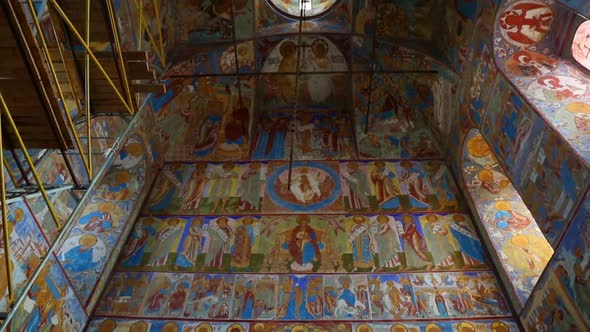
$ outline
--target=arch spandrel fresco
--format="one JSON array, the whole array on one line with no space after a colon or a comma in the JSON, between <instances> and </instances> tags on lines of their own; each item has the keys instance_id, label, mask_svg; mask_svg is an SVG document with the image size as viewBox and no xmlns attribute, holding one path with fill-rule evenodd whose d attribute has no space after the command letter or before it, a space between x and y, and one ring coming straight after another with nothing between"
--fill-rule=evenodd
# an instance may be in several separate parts
<instances>
[{"instance_id":1,"label":"arch spandrel fresco","mask_svg":"<svg viewBox=\"0 0 590 332\"><path fill-rule=\"evenodd\" d=\"M511 284L511 295L517 299L520 309L526 303L541 274L546 267L552 254L553 250L533 217L509 179L505 175L492 150L482 135L476 130L471 130L465 139L463 157L463 180L489 239L497 253L492 253L493 257L502 265L505 280Z\"/></svg>"}]
</instances>

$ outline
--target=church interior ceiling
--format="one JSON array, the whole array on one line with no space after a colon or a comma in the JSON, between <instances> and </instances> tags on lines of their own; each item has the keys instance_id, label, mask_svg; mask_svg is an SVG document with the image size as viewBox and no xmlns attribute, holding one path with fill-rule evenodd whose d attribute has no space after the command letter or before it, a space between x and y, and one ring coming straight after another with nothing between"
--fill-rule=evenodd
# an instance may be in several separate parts
<instances>
[{"instance_id":1,"label":"church interior ceiling","mask_svg":"<svg viewBox=\"0 0 590 332\"><path fill-rule=\"evenodd\" d=\"M164 29L150 38L163 40L166 62L156 49L149 53L168 91L152 95L103 177L88 196L64 242L45 266L13 326L19 329L55 319L76 331L86 324L89 331L351 331L360 332L517 331L519 317L527 330L558 331L572 326L589 327L588 304L588 198L584 198L589 182L588 75L561 52L571 31L555 22L578 22L572 8L581 13L590 10L585 1L551 0L469 1L413 0L409 1L311 0L304 2L309 17L300 22L298 0L179 0L159 2L163 22L146 21L154 32L160 23ZM41 199L36 198L10 205L11 244L23 249L12 256L20 289L58 233ZM111 146L127 124L109 118L97 119L97 160L106 146ZM71 183L58 154L36 159L47 183ZM63 191L53 196L64 223L82 197ZM122 37L127 48L138 46L131 25L122 18L120 24L131 32ZM132 1L120 1L119 17L137 17ZM526 28L531 14L538 23L537 31ZM144 1L144 12L153 12L153 1ZM70 156L83 175L81 159ZM16 167L15 155L7 156L10 165ZM53 312L42 308L62 308L51 318Z\"/></svg>"}]
</instances>

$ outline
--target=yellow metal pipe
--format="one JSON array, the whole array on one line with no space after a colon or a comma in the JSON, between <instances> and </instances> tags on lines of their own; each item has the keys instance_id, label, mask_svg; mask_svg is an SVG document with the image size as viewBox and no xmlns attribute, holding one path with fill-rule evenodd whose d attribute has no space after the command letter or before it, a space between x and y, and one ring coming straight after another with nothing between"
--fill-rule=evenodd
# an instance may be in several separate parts
<instances>
[{"instance_id":1,"label":"yellow metal pipe","mask_svg":"<svg viewBox=\"0 0 590 332\"><path fill-rule=\"evenodd\" d=\"M150 43L154 49L155 52L159 59L162 64L166 62L165 61L164 57L159 48L151 32L149 27L145 21L143 19L142 23L144 27L150 41ZM139 10L143 11L143 7L139 7L137 0L133 0L136 6Z\"/></svg>"},{"instance_id":2,"label":"yellow metal pipe","mask_svg":"<svg viewBox=\"0 0 590 332\"><path fill-rule=\"evenodd\" d=\"M163 38L162 33L163 31L161 22L160 17L160 2L159 0L155 0L154 7L155 14L155 18L157 23L159 39L160 53L163 57L164 58L161 58L162 67L165 68L166 66L166 62L164 48Z\"/></svg>"},{"instance_id":3,"label":"yellow metal pipe","mask_svg":"<svg viewBox=\"0 0 590 332\"><path fill-rule=\"evenodd\" d=\"M14 174L11 169L10 166L5 158L2 155L2 163L4 166L15 187L19 188L19 185ZM0 151L0 153L3 153L3 151Z\"/></svg>"},{"instance_id":4,"label":"yellow metal pipe","mask_svg":"<svg viewBox=\"0 0 590 332\"><path fill-rule=\"evenodd\" d=\"M85 96L86 119L87 139L87 147L89 167L90 169L89 176L89 180L91 183L93 176L92 148L91 141L91 123L90 100L90 58L87 50L85 53ZM90 0L86 0L86 20L85 33L86 43L89 44L90 42Z\"/></svg>"},{"instance_id":5,"label":"yellow metal pipe","mask_svg":"<svg viewBox=\"0 0 590 332\"><path fill-rule=\"evenodd\" d=\"M109 20L112 26L113 34L117 57L120 64L123 83L123 85L127 97L127 101L131 108L133 108L133 103L131 95L131 91L129 85L125 64L123 57L122 50L119 37L118 25L115 16L113 5L111 0L106 0L107 8L109 16Z\"/></svg>"},{"instance_id":6,"label":"yellow metal pipe","mask_svg":"<svg viewBox=\"0 0 590 332\"><path fill-rule=\"evenodd\" d=\"M75 125L71 117L70 111L66 101L57 76L55 68L51 60L51 56L45 39L43 31L41 28L32 0L26 0L33 19L33 21L37 30L41 45L47 59L48 64L58 92L59 98L61 99L69 124L72 129L72 133L74 137L75 143L77 147L80 152L84 166L90 176L90 169L87 161L83 154L82 146L79 138L77 132Z\"/></svg>"},{"instance_id":7,"label":"yellow metal pipe","mask_svg":"<svg viewBox=\"0 0 590 332\"><path fill-rule=\"evenodd\" d=\"M53 7L60 16L68 26L70 30L82 45L88 53L88 54L111 87L117 96L130 114L133 114L133 110L129 106L108 75L105 70L91 50L89 46L84 40L73 24L69 19L61 7L57 4L56 0L49 0Z\"/></svg>"},{"instance_id":8,"label":"yellow metal pipe","mask_svg":"<svg viewBox=\"0 0 590 332\"><path fill-rule=\"evenodd\" d=\"M1 93L0 96L0 103L2 107L1 111L4 111L8 120L9 124L13 131L18 141L20 147L23 153L33 175L38 185L44 199L53 218L55 223L58 230L61 230L61 225L58 218L55 210L52 203L49 198L39 175L26 147L13 119ZM0 116L3 114L0 111Z\"/></svg>"},{"instance_id":9,"label":"yellow metal pipe","mask_svg":"<svg viewBox=\"0 0 590 332\"><path fill-rule=\"evenodd\" d=\"M139 21L138 40L138 50L141 50L142 48L143 36L143 0L140 0L138 8L139 14Z\"/></svg>"},{"instance_id":10,"label":"yellow metal pipe","mask_svg":"<svg viewBox=\"0 0 590 332\"><path fill-rule=\"evenodd\" d=\"M14 292L12 274L11 259L10 240L10 236L8 228L8 217L6 199L6 192L4 172L0 172L1 192L1 207L3 232L4 248L4 257L6 268L6 276L8 292L8 303L12 305L14 298ZM1 112L0 114L0 148L3 147L2 129L1 118ZM0 151L0 158L4 165L6 161L3 154L3 151ZM0 99L2 96L0 93ZM1 102L4 102L3 98Z\"/></svg>"},{"instance_id":11,"label":"yellow metal pipe","mask_svg":"<svg viewBox=\"0 0 590 332\"><path fill-rule=\"evenodd\" d=\"M142 49L143 39L143 0L139 0L139 13L138 36L137 40L138 44L137 45L137 49L140 50ZM136 93L136 99L139 105L141 97L140 93Z\"/></svg>"}]
</instances>

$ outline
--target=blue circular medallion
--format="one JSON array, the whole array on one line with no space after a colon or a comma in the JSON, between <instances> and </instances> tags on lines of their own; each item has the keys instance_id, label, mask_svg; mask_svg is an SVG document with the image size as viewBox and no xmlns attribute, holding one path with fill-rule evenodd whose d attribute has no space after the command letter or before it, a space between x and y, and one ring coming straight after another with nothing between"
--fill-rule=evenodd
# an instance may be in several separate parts
<instances>
[{"instance_id":1,"label":"blue circular medallion","mask_svg":"<svg viewBox=\"0 0 590 332\"><path fill-rule=\"evenodd\" d=\"M289 165L284 165L277 168L267 179L267 193L274 204L295 211L312 211L322 209L329 206L335 202L341 194L342 188L338 173L333 169L321 163L315 162L299 162L293 164L291 185L287 189L287 176Z\"/></svg>"}]
</instances>

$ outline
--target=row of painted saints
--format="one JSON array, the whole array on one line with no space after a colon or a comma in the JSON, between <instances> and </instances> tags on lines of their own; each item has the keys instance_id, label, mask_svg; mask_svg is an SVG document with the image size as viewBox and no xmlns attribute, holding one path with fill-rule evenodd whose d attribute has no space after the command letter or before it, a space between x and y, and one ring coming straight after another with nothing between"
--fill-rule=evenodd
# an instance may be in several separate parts
<instances>
[{"instance_id":1,"label":"row of painted saints","mask_svg":"<svg viewBox=\"0 0 590 332\"><path fill-rule=\"evenodd\" d=\"M209 274L148 272L144 273L119 273L115 274L97 313L101 315L105 313L138 317L177 317L203 319L304 320L327 319L351 320L378 319L446 318L469 317L497 317L510 313L493 274L488 272L376 275L297 275Z\"/></svg>"},{"instance_id":2,"label":"row of painted saints","mask_svg":"<svg viewBox=\"0 0 590 332\"><path fill-rule=\"evenodd\" d=\"M242 332L246 331L257 332L421 332L446 332L450 331L467 332L485 331L502 332L517 331L516 323L509 320L460 321L437 322L387 323L334 323L328 322L312 323L268 322L248 323L196 322L161 321L153 320L136 320L105 318L98 318L90 324L90 331L112 332L127 328L133 332L146 332L150 331L173 332L185 331L190 332Z\"/></svg>"},{"instance_id":3,"label":"row of painted saints","mask_svg":"<svg viewBox=\"0 0 590 332\"><path fill-rule=\"evenodd\" d=\"M138 222L122 255L120 268L128 270L165 270L169 269L191 271L240 271L257 272L264 271L304 273L350 271L368 272L375 271L478 269L487 267L482 247L469 220L462 214L392 215L348 216L338 215L326 215L219 217L171 217L167 218L145 217Z\"/></svg>"},{"instance_id":4,"label":"row of painted saints","mask_svg":"<svg viewBox=\"0 0 590 332\"><path fill-rule=\"evenodd\" d=\"M157 214L175 211L203 213L256 213L262 211L266 213L300 211L390 211L394 212L409 211L456 211L460 208L456 190L449 172L443 162L436 160L420 162L406 160L399 162L376 161L372 162L308 162L296 163L292 170L292 183L288 185L288 165L281 162L240 164L236 163L214 164L167 164L160 173L157 185L148 202L148 210Z\"/></svg>"}]
</instances>

